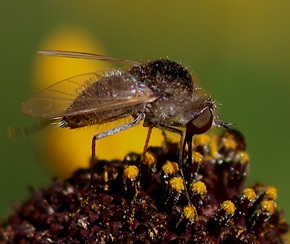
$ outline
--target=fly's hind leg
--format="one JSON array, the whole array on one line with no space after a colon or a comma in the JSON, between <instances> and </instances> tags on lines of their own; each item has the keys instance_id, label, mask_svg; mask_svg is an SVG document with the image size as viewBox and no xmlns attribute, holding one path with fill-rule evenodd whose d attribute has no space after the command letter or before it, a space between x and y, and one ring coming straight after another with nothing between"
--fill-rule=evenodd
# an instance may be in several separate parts
<instances>
[{"instance_id":1,"label":"fly's hind leg","mask_svg":"<svg viewBox=\"0 0 290 244\"><path fill-rule=\"evenodd\" d=\"M96 141L108 136L110 136L120 132L126 130L139 124L141 120L143 120L145 116L143 115L145 114L138 114L138 115L133 121L128 123L114 128L100 133L95 135L94 136L92 140L92 153L91 164L90 183L90 188L92 188L93 184L94 168L96 161L97 163L96 154Z\"/></svg>"},{"instance_id":2,"label":"fly's hind leg","mask_svg":"<svg viewBox=\"0 0 290 244\"><path fill-rule=\"evenodd\" d=\"M146 138L145 143L143 149L143 151L141 157L141 162L144 162L145 161L145 157L148 147L152 131L153 128L151 127L149 127Z\"/></svg>"}]
</instances>

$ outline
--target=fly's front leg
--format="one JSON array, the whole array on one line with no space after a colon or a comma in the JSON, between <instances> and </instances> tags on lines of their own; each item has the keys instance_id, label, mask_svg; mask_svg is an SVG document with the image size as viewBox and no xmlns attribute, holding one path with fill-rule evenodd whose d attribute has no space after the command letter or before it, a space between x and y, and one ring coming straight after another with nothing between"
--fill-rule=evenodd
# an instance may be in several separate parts
<instances>
[{"instance_id":1,"label":"fly's front leg","mask_svg":"<svg viewBox=\"0 0 290 244\"><path fill-rule=\"evenodd\" d=\"M165 140L167 140L167 135L166 137L165 131L167 131L179 134L180 135L179 150L179 164L180 168L183 164L183 160L185 151L186 143L188 146L188 164L191 165L192 163L192 157L189 155L192 155L192 148L193 134L189 133L188 133L187 129L186 132L183 131L174 127L161 125L163 126L161 126L159 124L158 128L162 129L162 133L164 136Z\"/></svg>"},{"instance_id":2,"label":"fly's front leg","mask_svg":"<svg viewBox=\"0 0 290 244\"><path fill-rule=\"evenodd\" d=\"M183 168L183 162L186 143L188 142L187 139L187 135L181 130L173 127L167 126L161 125L163 126L158 125L158 128L171 132L176 133L180 135L179 150L179 161L178 159L179 169L180 173L183 180L185 191L186 196L188 201L188 204L191 205L191 202L189 194L187 187L187 183L184 175Z\"/></svg>"},{"instance_id":3,"label":"fly's front leg","mask_svg":"<svg viewBox=\"0 0 290 244\"><path fill-rule=\"evenodd\" d=\"M96 141L108 136L110 136L120 132L126 130L139 124L141 120L143 120L145 116L143 115L145 114L138 114L138 115L133 121L128 123L114 128L100 133L95 135L94 136L92 140L92 151L91 166L90 185L91 187L93 184L94 166L96 159Z\"/></svg>"}]
</instances>

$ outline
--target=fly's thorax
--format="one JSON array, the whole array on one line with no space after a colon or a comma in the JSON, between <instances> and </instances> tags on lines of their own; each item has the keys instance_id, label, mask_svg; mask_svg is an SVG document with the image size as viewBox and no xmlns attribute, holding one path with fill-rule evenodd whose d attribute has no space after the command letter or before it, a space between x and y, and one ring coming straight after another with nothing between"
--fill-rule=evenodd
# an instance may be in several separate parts
<instances>
[{"instance_id":1,"label":"fly's thorax","mask_svg":"<svg viewBox=\"0 0 290 244\"><path fill-rule=\"evenodd\" d=\"M178 114L184 103L187 103L191 100L192 94L196 89L196 85L194 83L190 74L186 69L176 62L164 59L158 59L132 68L129 72L148 87L150 88L157 98L157 99L152 102L147 104L145 112L147 118L145 122L144 126L148 125L153 126L157 124L164 124L164 120L170 119L174 117Z\"/></svg>"},{"instance_id":2,"label":"fly's thorax","mask_svg":"<svg viewBox=\"0 0 290 244\"><path fill-rule=\"evenodd\" d=\"M164 97L161 97L155 101L146 105L146 109L145 112L147 117L151 117L151 120L153 124L165 124L168 123L164 121L170 120L174 118L180 114L183 107L186 104L190 101L188 97L187 96L177 97L169 97L162 96Z\"/></svg>"},{"instance_id":3,"label":"fly's thorax","mask_svg":"<svg viewBox=\"0 0 290 244\"><path fill-rule=\"evenodd\" d=\"M137 66L133 67L129 72L146 85L159 97L162 96L169 96L167 97L178 95L181 93L185 93L190 94L194 91L195 85L190 74L186 69L176 62L165 59L160 59Z\"/></svg>"}]
</instances>

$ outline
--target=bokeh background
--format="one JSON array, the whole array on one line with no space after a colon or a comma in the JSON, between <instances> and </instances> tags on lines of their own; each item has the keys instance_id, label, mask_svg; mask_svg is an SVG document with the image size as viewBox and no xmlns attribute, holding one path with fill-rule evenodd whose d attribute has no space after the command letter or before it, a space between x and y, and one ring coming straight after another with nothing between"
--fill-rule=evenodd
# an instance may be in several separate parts
<instances>
[{"instance_id":1,"label":"bokeh background","mask_svg":"<svg viewBox=\"0 0 290 244\"><path fill-rule=\"evenodd\" d=\"M237 123L234 127L242 131L247 139L251 163L249 182L260 181L277 187L279 191L278 203L281 208L285 209L287 221L290 221L290 197L289 193L290 177L289 143L290 135L290 4L289 0L271 1L247 0L243 1L194 1L172 2L163 0L157 1L88 1L32 1L2 1L0 11L0 180L0 220L6 217L10 210L29 195L28 187L37 188L48 185L53 175L66 176L79 162L83 167L89 155L91 138L95 132L94 128L77 131L62 130L49 128L23 138L8 139L7 128L34 125L36 121L21 114L19 105L35 92L59 80L82 73L104 69L110 65L98 62L62 59L36 56L36 51L40 49L51 49L74 50L100 53L135 60L145 60L164 57L179 61L196 75L200 84L219 102L223 104L219 112L220 119ZM119 156L115 152L124 145L124 136L108 138L104 145L109 144L114 157ZM135 139L140 144L134 142L129 150L141 151L146 132L142 131ZM156 144L160 135L157 131L151 143ZM132 134L126 134L125 139L132 138ZM100 145L99 153L103 152Z\"/></svg>"}]
</instances>

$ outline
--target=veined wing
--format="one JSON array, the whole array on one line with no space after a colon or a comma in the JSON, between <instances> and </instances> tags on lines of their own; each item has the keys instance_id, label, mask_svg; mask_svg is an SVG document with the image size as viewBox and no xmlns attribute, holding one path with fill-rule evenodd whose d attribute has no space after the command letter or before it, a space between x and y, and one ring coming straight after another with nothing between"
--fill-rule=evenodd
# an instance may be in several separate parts
<instances>
[{"instance_id":1,"label":"veined wing","mask_svg":"<svg viewBox=\"0 0 290 244\"><path fill-rule=\"evenodd\" d=\"M117 58L105 56L104 55L88 53L83 52L71 51L51 50L40 50L42 51L38 51L37 53L42 55L58 57L74 58L81 59L88 59L102 61L119 63L132 65L135 66L142 64L136 61L132 61L130 60Z\"/></svg>"},{"instance_id":2,"label":"veined wing","mask_svg":"<svg viewBox=\"0 0 290 244\"><path fill-rule=\"evenodd\" d=\"M45 89L26 101L22 106L22 112L31 116L46 119L57 119L66 116L102 112L135 106L149 102L154 101L156 98L150 88L141 83L133 76L126 72L114 71L104 76L94 73L85 74L66 79L55 84Z\"/></svg>"}]
</instances>

